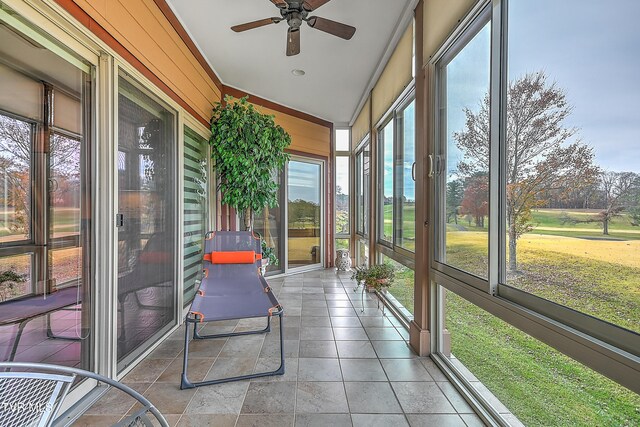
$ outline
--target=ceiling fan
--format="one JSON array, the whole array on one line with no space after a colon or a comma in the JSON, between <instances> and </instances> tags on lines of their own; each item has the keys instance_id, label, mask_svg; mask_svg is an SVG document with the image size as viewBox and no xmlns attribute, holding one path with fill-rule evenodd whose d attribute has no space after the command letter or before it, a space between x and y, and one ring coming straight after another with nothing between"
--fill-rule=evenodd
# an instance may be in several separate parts
<instances>
[{"instance_id":1,"label":"ceiling fan","mask_svg":"<svg viewBox=\"0 0 640 427\"><path fill-rule=\"evenodd\" d=\"M287 56L293 56L300 53L300 30L303 20L311 27L317 29L347 40L351 40L357 29L348 25L317 16L310 16L308 15L331 0L306 0L302 1L294 0L270 0L273 4L279 8L281 17L273 17L259 20L231 27L234 32L241 32L271 24L276 24L284 20L288 23L287 45L286 52Z\"/></svg>"}]
</instances>

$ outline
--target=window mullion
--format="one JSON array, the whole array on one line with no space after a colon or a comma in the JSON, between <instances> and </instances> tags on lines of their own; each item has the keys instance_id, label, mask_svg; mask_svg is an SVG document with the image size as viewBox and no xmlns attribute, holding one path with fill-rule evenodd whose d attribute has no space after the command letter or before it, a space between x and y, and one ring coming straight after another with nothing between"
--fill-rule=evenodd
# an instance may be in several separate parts
<instances>
[{"instance_id":1,"label":"window mullion","mask_svg":"<svg viewBox=\"0 0 640 427\"><path fill-rule=\"evenodd\" d=\"M503 131L505 123L502 117L502 112L504 105L502 101L502 88L505 75L502 46L503 42L502 31L501 0L492 0L491 36L490 98L490 131L489 154L489 227L488 251L489 265L488 271L489 293L497 295L497 286L500 279L500 270L504 263L504 251L501 247L504 240L504 207L505 200L502 194L506 195L505 187L506 175L502 166L506 164L506 152L503 135Z\"/></svg>"}]
</instances>

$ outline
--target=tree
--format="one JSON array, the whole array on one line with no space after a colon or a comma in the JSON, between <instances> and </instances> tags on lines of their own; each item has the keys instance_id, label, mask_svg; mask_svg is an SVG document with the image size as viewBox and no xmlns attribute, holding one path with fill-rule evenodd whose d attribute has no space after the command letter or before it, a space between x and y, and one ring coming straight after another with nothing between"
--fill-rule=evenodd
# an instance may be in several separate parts
<instances>
[{"instance_id":1,"label":"tree","mask_svg":"<svg viewBox=\"0 0 640 427\"><path fill-rule=\"evenodd\" d=\"M602 191L604 195L605 203L604 209L598 213L596 220L602 224L603 234L608 236L609 232L609 225L612 219L620 215L626 206L626 203L634 190L640 185L640 177L636 174L632 172L616 172L606 171L601 174Z\"/></svg>"},{"instance_id":2,"label":"tree","mask_svg":"<svg viewBox=\"0 0 640 427\"><path fill-rule=\"evenodd\" d=\"M464 186L462 180L457 179L447 182L446 197L446 222L449 223L452 216L455 224L458 224L458 216L464 193Z\"/></svg>"},{"instance_id":3,"label":"tree","mask_svg":"<svg viewBox=\"0 0 640 427\"><path fill-rule=\"evenodd\" d=\"M476 227L484 228L484 219L488 212L488 175L485 173L476 173L469 177L465 181L463 199L462 198L460 210L462 214L472 215Z\"/></svg>"},{"instance_id":4,"label":"tree","mask_svg":"<svg viewBox=\"0 0 640 427\"><path fill-rule=\"evenodd\" d=\"M210 141L212 149L211 156L218 183L218 188L221 192L221 203L234 208L243 214L246 230L253 228L253 214L261 212L265 206L275 207L278 201L277 197L278 183L273 180L274 172L283 169L290 156L283 151L291 144L291 136L280 126L275 124L274 116L260 113L248 101L248 96L237 100L227 95L224 103L216 103L211 121L212 135Z\"/></svg>"},{"instance_id":5,"label":"tree","mask_svg":"<svg viewBox=\"0 0 640 427\"><path fill-rule=\"evenodd\" d=\"M531 209L542 204L550 192L561 193L565 190L586 185L595 180L599 171L593 164L594 153L592 149L578 141L568 143L578 130L564 126L564 120L570 115L572 108L568 103L564 91L554 83L549 83L544 72L529 73L509 83L507 90L507 112L506 131L507 153L506 177L507 181L507 220L509 247L509 270L517 271L517 241L522 234L531 230ZM458 147L466 157L458 166L460 173L469 176L476 172L489 170L489 123L490 99L487 93L476 111L464 108L466 119L464 130L453 134Z\"/></svg>"}]
</instances>

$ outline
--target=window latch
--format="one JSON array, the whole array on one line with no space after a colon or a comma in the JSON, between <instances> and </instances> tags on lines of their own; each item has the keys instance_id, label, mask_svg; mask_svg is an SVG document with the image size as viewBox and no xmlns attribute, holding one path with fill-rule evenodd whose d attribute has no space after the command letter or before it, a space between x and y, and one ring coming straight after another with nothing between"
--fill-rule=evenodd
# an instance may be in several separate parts
<instances>
[{"instance_id":1,"label":"window latch","mask_svg":"<svg viewBox=\"0 0 640 427\"><path fill-rule=\"evenodd\" d=\"M123 227L124 225L124 216L122 213L118 213L117 215L116 213L116 227Z\"/></svg>"},{"instance_id":2,"label":"window latch","mask_svg":"<svg viewBox=\"0 0 640 427\"><path fill-rule=\"evenodd\" d=\"M431 178L434 176L434 162L433 155L429 154L428 157L428 177Z\"/></svg>"},{"instance_id":3,"label":"window latch","mask_svg":"<svg viewBox=\"0 0 640 427\"><path fill-rule=\"evenodd\" d=\"M411 173L412 179L415 183L416 179L416 162L413 162L412 167Z\"/></svg>"}]
</instances>

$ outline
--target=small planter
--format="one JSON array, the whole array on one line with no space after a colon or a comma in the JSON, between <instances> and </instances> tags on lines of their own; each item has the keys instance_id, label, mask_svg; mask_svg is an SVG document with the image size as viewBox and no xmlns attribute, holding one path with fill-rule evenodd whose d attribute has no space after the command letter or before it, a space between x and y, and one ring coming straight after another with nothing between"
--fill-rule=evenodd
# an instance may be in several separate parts
<instances>
[{"instance_id":1,"label":"small planter","mask_svg":"<svg viewBox=\"0 0 640 427\"><path fill-rule=\"evenodd\" d=\"M260 270L261 270L261 274L264 276L266 273L267 268L269 265L269 260L267 259L262 259Z\"/></svg>"}]
</instances>

